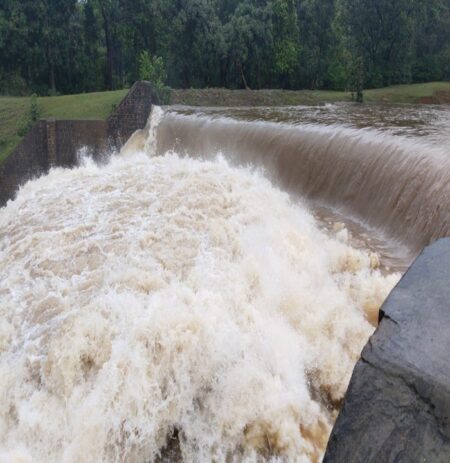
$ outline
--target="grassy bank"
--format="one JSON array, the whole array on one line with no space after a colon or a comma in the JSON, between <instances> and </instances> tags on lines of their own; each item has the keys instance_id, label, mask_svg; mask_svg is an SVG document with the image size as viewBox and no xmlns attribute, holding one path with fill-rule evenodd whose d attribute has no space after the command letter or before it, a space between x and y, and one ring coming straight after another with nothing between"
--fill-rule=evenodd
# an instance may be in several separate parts
<instances>
[{"instance_id":1,"label":"grassy bank","mask_svg":"<svg viewBox=\"0 0 450 463\"><path fill-rule=\"evenodd\" d=\"M389 103L443 103L450 104L450 82L428 82L430 83L394 86L378 89L365 90L364 94L366 102Z\"/></svg>"},{"instance_id":2,"label":"grassy bank","mask_svg":"<svg viewBox=\"0 0 450 463\"><path fill-rule=\"evenodd\" d=\"M266 106L289 105L304 105L336 102L341 101L351 101L351 94L347 92L328 91L320 90L316 91L306 90L296 91L274 90L257 90L253 91L218 89L200 89L172 90L171 97L171 103L198 106ZM423 84L403 85L363 91L365 102L380 103L450 103L450 82L432 82Z\"/></svg>"},{"instance_id":3,"label":"grassy bank","mask_svg":"<svg viewBox=\"0 0 450 463\"><path fill-rule=\"evenodd\" d=\"M351 101L351 95L347 92L301 90L301 91L265 90L254 91L218 89L189 89L187 90L172 90L171 97L171 104L179 104L201 106L264 106L316 104L341 101ZM127 90L52 97L37 98L41 118L74 119L105 119L126 94ZM364 91L365 102L382 103L450 103L450 82L431 82L431 83L397 86ZM26 123L30 106L30 98L18 97L0 97L0 162L10 154L21 138L16 132Z\"/></svg>"},{"instance_id":4,"label":"grassy bank","mask_svg":"<svg viewBox=\"0 0 450 463\"><path fill-rule=\"evenodd\" d=\"M41 118L72 119L106 119L112 111L114 106L120 102L126 94L128 90L121 90L117 91L92 93L88 94L71 95L52 97L43 97L37 99L38 106ZM30 106L30 98L22 97L0 97L0 162L9 155L21 139L17 132L26 123Z\"/></svg>"},{"instance_id":5,"label":"grassy bank","mask_svg":"<svg viewBox=\"0 0 450 463\"><path fill-rule=\"evenodd\" d=\"M270 89L260 90L232 90L217 88L211 88L209 89L198 89L172 90L171 95L171 104L177 104L195 106L274 106L297 105L311 105L330 102L345 101L351 101L351 96L348 92L328 91L317 91L307 90L295 91Z\"/></svg>"}]
</instances>

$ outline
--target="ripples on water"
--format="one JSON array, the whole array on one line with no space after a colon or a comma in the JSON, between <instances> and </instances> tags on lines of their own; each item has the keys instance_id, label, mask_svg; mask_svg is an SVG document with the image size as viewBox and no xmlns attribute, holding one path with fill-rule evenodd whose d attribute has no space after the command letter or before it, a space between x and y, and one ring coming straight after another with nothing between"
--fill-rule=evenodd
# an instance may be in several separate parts
<instances>
[{"instance_id":1,"label":"ripples on water","mask_svg":"<svg viewBox=\"0 0 450 463\"><path fill-rule=\"evenodd\" d=\"M181 153L208 158L219 151L236 165L252 164L263 168L270 179L293 196L305 199L322 225L326 227L338 220L343 220L355 241L380 253L382 266L404 271L424 245L450 233L450 145L450 110L448 106L381 105L360 105L343 103L309 107L265 108L202 108L170 107L159 128L158 149L159 154L171 148Z\"/></svg>"},{"instance_id":2,"label":"ripples on water","mask_svg":"<svg viewBox=\"0 0 450 463\"><path fill-rule=\"evenodd\" d=\"M296 125L310 124L363 129L375 129L385 133L414 139L423 138L428 142L440 146L450 146L450 109L448 105L368 104L363 105L348 103L336 103L317 106L305 106L254 108L208 108L174 107L176 112L181 114L204 115L212 117L228 117L240 120L251 121L261 121L285 123Z\"/></svg>"}]
</instances>

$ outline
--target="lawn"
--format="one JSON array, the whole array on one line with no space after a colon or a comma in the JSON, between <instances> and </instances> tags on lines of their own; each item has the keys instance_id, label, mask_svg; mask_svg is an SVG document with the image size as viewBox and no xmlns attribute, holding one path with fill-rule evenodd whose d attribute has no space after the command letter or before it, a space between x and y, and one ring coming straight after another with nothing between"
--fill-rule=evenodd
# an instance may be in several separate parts
<instances>
[{"instance_id":1,"label":"lawn","mask_svg":"<svg viewBox=\"0 0 450 463\"><path fill-rule=\"evenodd\" d=\"M45 118L68 119L106 119L115 107L124 97L129 90L119 90L117 91L50 97L41 97L37 99L38 106L40 111L40 117ZM21 140L21 138L17 133L20 127L26 123L30 106L30 98L24 97L0 97L0 162L8 156Z\"/></svg>"},{"instance_id":2,"label":"lawn","mask_svg":"<svg viewBox=\"0 0 450 463\"><path fill-rule=\"evenodd\" d=\"M365 101L370 102L406 103L417 103L422 98L433 97L438 92L450 92L450 82L429 82L429 83L405 85L401 85L376 89L366 90L364 93Z\"/></svg>"}]
</instances>

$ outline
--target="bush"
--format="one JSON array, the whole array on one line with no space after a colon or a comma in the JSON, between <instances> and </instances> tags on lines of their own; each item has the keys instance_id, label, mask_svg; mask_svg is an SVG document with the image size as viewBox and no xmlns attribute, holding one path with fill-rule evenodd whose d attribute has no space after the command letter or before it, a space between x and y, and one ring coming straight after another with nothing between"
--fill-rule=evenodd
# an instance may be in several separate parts
<instances>
[{"instance_id":1,"label":"bush","mask_svg":"<svg viewBox=\"0 0 450 463\"><path fill-rule=\"evenodd\" d=\"M151 56L147 50L141 52L139 59L139 78L142 80L148 80L153 84L154 90L159 101L161 104L168 103L170 95L170 89L165 84L167 79L167 75L163 58L158 56Z\"/></svg>"},{"instance_id":2,"label":"bush","mask_svg":"<svg viewBox=\"0 0 450 463\"><path fill-rule=\"evenodd\" d=\"M26 135L26 134L39 119L41 114L38 104L37 99L37 95L33 94L30 99L30 106L26 121L18 130L17 134L22 137Z\"/></svg>"},{"instance_id":3,"label":"bush","mask_svg":"<svg viewBox=\"0 0 450 463\"><path fill-rule=\"evenodd\" d=\"M48 89L47 94L50 97L59 96L62 94L59 91L51 89Z\"/></svg>"},{"instance_id":4,"label":"bush","mask_svg":"<svg viewBox=\"0 0 450 463\"><path fill-rule=\"evenodd\" d=\"M8 73L3 76L0 75L0 94L15 96L25 96L30 94L29 90L25 81L20 75L19 73L14 72Z\"/></svg>"}]
</instances>

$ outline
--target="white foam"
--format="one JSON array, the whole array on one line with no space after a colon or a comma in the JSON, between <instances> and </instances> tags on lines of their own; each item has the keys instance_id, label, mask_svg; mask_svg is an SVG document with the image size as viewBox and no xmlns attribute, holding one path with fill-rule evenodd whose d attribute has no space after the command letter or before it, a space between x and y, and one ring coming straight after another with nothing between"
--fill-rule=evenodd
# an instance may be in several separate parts
<instances>
[{"instance_id":1,"label":"white foam","mask_svg":"<svg viewBox=\"0 0 450 463\"><path fill-rule=\"evenodd\" d=\"M120 156L125 157L131 155L133 155L138 152L145 152L150 156L155 156L157 153L157 136L158 128L164 116L164 110L159 106L153 105L151 112L146 125L143 129L138 130L134 133L120 150Z\"/></svg>"},{"instance_id":2,"label":"white foam","mask_svg":"<svg viewBox=\"0 0 450 463\"><path fill-rule=\"evenodd\" d=\"M210 162L182 159L174 154L150 158L141 153L130 153L101 168L89 162L73 170L56 169L23 187L17 199L0 212L0 456L2 461L65 462L152 462L173 430L178 428L184 462L230 461L320 461L335 414L333 406L343 397L355 362L373 329L364 311L375 311L398 279L398 275L382 276L373 266L373 256L350 247L341 229L336 239L319 230L310 213L253 171L229 167L223 160Z\"/></svg>"}]
</instances>

